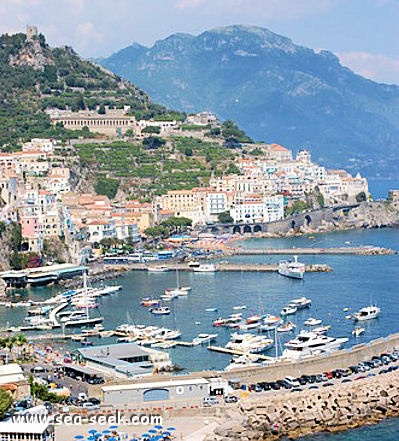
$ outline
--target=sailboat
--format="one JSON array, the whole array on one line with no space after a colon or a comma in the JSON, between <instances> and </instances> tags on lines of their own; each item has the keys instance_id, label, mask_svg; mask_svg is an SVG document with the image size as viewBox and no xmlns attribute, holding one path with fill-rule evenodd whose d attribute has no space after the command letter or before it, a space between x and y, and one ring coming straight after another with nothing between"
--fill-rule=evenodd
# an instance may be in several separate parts
<instances>
[{"instance_id":1,"label":"sailboat","mask_svg":"<svg viewBox=\"0 0 399 441\"><path fill-rule=\"evenodd\" d=\"M176 268L176 288L169 288L165 290L165 295L169 295L174 296L174 295L181 296L187 296L189 291L191 291L192 288L189 286L180 286L179 279L179 272Z\"/></svg>"},{"instance_id":2,"label":"sailboat","mask_svg":"<svg viewBox=\"0 0 399 441\"><path fill-rule=\"evenodd\" d=\"M62 324L66 327L71 327L75 326L79 327L81 326L95 324L102 323L104 319L102 316L91 318L89 315L89 305L87 301L86 306L86 312L85 316L79 316L74 318L70 317ZM86 270L83 274L83 295L88 301L87 294L87 275Z\"/></svg>"}]
</instances>

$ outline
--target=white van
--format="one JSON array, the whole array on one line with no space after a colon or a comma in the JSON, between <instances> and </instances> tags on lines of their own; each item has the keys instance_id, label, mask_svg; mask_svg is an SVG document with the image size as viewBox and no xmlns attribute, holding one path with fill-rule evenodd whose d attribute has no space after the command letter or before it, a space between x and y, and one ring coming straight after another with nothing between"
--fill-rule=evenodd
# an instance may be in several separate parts
<instances>
[{"instance_id":1,"label":"white van","mask_svg":"<svg viewBox=\"0 0 399 441\"><path fill-rule=\"evenodd\" d=\"M204 407L209 407L215 405L217 405L219 402L217 397L215 396L205 396L203 399L203 403Z\"/></svg>"}]
</instances>

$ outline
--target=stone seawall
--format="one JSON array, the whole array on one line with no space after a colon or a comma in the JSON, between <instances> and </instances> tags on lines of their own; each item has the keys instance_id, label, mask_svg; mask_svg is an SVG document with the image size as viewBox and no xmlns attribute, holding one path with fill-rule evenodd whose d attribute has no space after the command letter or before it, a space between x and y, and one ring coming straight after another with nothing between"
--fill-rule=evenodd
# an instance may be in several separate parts
<instances>
[{"instance_id":1,"label":"stone seawall","mask_svg":"<svg viewBox=\"0 0 399 441\"><path fill-rule=\"evenodd\" d=\"M306 435L321 432L334 432L341 431L375 423L387 417L399 416L399 375L396 371L391 373L365 378L349 383L340 383L334 386L324 387L314 390L306 390L299 392L270 395L242 402L240 409L242 415L241 419L227 421L215 429L214 433L206 437L204 441L227 441L231 440L252 441L261 441L275 440L281 437L293 439Z\"/></svg>"}]
</instances>

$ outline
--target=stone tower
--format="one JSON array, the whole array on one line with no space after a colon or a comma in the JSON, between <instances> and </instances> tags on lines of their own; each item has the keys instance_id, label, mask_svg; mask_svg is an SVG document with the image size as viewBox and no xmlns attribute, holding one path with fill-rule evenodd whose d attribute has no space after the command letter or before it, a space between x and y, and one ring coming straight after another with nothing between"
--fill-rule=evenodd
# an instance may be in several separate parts
<instances>
[{"instance_id":1,"label":"stone tower","mask_svg":"<svg viewBox=\"0 0 399 441\"><path fill-rule=\"evenodd\" d=\"M38 36L38 30L37 26L33 26L27 25L26 28L26 33L27 41L31 41Z\"/></svg>"}]
</instances>

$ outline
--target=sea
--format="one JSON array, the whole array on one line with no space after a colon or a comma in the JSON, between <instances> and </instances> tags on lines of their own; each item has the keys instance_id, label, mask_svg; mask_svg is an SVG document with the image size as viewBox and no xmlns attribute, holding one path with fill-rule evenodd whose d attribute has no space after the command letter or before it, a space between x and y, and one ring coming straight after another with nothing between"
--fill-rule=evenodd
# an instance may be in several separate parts
<instances>
[{"instance_id":1,"label":"sea","mask_svg":"<svg viewBox=\"0 0 399 441\"><path fill-rule=\"evenodd\" d=\"M298 257L300 261L309 264L323 263L332 267L333 271L324 273L306 273L303 280L288 279L276 273L246 272L227 272L205 273L179 272L153 273L132 271L110 283L122 285L122 290L110 296L100 298L98 311L92 313L104 316L104 329L113 329L124 323L164 326L182 331L181 341L190 341L200 333L218 333L215 345L223 346L229 341L231 331L225 328L214 328L211 323L219 317L226 317L235 312L242 312L244 318L254 314L278 314L289 300L303 296L312 299L312 307L289 317L297 325L296 332L305 328L304 321L310 317L322 319L324 325L332 325L328 335L349 338L347 347L399 332L399 254L375 256L351 255L306 255ZM384 228L380 229L348 231L278 239L257 238L237 241L234 245L247 248L292 248L292 256L234 256L223 260L242 262L276 263L283 258L292 258L297 247L314 247L321 248L368 245L385 247L399 250L399 229ZM230 355L210 351L204 346L191 347L178 347L168 350L172 361L184 369L182 373L204 370L223 369L230 361ZM393 420L376 426L344 434L316 436L317 440L341 441L379 439L383 441L399 439L399 421ZM190 285L192 290L186 298L181 297L169 303L172 313L168 316L155 316L139 304L143 297L159 298L165 289L175 287L178 279L180 285ZM347 316L370 304L377 304L382 310L380 318L364 323L365 333L356 339L351 332L356 324ZM18 292L13 302L28 299L43 300L59 292L60 287L43 287ZM1 326L19 326L27 313L27 308L1 308ZM294 333L280 334L277 346L272 348L265 354L273 356L280 354L285 342L293 337ZM64 354L80 346L77 342L59 342L56 348ZM96 345L115 343L115 338L101 339L93 336L92 341ZM234 306L246 306L241 311L234 310ZM208 312L208 308L217 308L217 312Z\"/></svg>"}]
</instances>

